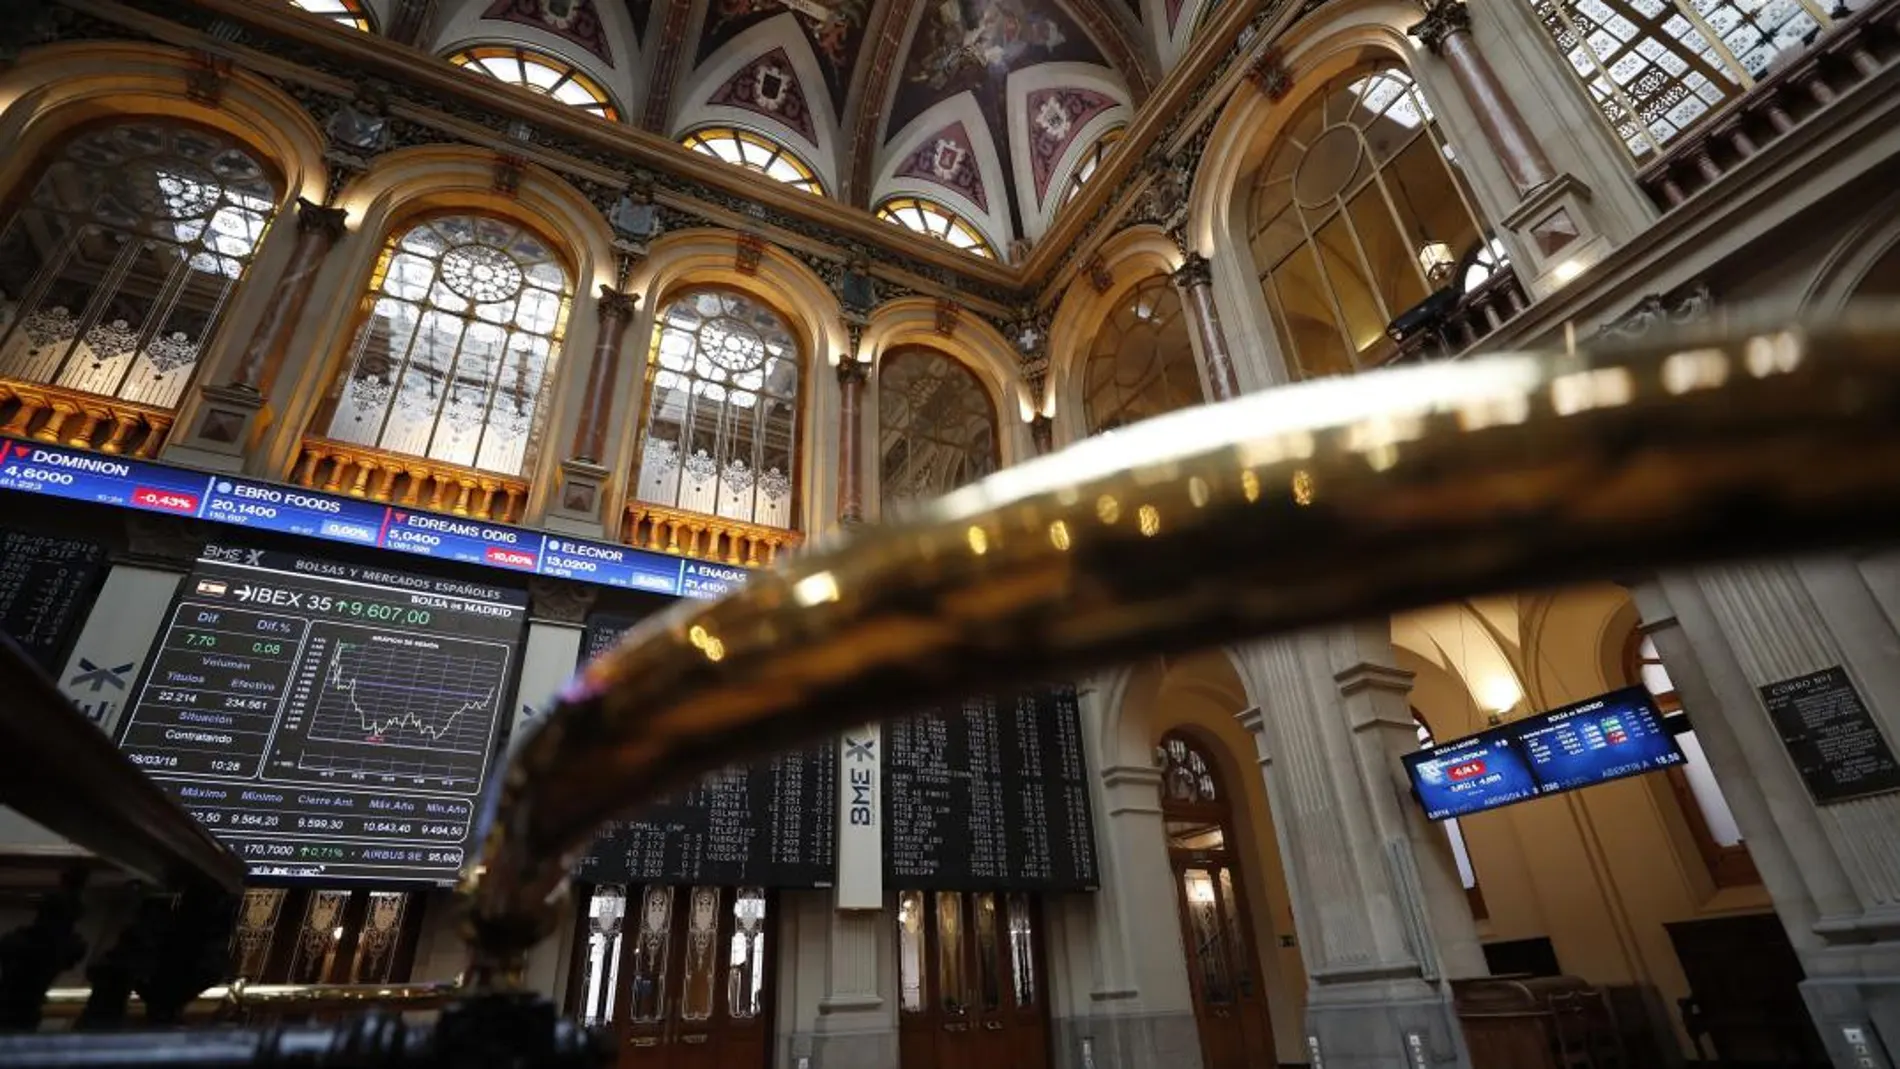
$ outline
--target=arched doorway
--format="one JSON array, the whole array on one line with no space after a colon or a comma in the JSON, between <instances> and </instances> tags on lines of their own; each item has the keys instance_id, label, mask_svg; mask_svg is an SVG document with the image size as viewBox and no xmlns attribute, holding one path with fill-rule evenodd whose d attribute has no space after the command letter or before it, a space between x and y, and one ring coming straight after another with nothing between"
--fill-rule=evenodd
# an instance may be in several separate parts
<instances>
[{"instance_id":1,"label":"arched doorway","mask_svg":"<svg viewBox=\"0 0 1900 1069\"><path fill-rule=\"evenodd\" d=\"M1163 770L1162 806L1198 1030L1206 1069L1237 1069L1275 1060L1275 1050L1244 884L1232 844L1236 843L1231 802L1212 761L1199 745L1181 732L1168 732L1158 747Z\"/></svg>"}]
</instances>

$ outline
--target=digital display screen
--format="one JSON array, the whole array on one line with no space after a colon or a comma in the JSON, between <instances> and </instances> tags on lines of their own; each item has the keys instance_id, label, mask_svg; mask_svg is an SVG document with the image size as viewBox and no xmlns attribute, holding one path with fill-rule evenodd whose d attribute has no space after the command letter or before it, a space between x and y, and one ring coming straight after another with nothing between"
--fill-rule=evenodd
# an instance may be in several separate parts
<instances>
[{"instance_id":1,"label":"digital display screen","mask_svg":"<svg viewBox=\"0 0 1900 1069\"><path fill-rule=\"evenodd\" d=\"M1403 759L1428 819L1441 820L1683 764L1687 761L1644 687L1629 687L1407 756Z\"/></svg>"},{"instance_id":2,"label":"digital display screen","mask_svg":"<svg viewBox=\"0 0 1900 1069\"><path fill-rule=\"evenodd\" d=\"M526 592L252 549L209 546L182 584L118 738L121 749L245 862L252 876L452 883L470 849L473 818L496 745L501 713L510 705L528 613Z\"/></svg>"},{"instance_id":3,"label":"digital display screen","mask_svg":"<svg viewBox=\"0 0 1900 1069\"><path fill-rule=\"evenodd\" d=\"M11 439L0 439L0 489L230 524L246 528L402 552L423 557L690 598L716 599L745 582L745 568L540 532L322 492Z\"/></svg>"}]
</instances>

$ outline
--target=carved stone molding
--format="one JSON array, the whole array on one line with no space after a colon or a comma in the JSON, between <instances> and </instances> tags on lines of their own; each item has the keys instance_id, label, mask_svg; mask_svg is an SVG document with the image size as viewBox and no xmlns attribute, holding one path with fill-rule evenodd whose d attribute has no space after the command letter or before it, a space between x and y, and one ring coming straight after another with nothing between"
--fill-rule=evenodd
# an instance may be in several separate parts
<instances>
[{"instance_id":1,"label":"carved stone molding","mask_svg":"<svg viewBox=\"0 0 1900 1069\"><path fill-rule=\"evenodd\" d=\"M1463 0L1435 0L1426 9L1425 17L1419 22L1408 28L1407 33L1421 41L1434 55L1441 55L1444 44L1452 36L1459 33L1468 33L1470 29L1470 13Z\"/></svg>"},{"instance_id":2,"label":"carved stone molding","mask_svg":"<svg viewBox=\"0 0 1900 1069\"><path fill-rule=\"evenodd\" d=\"M1640 339L1656 329L1691 324L1706 319L1714 305L1714 297L1706 282L1697 281L1666 296L1652 293L1641 298L1634 307L1599 330L1598 337L1604 340Z\"/></svg>"},{"instance_id":3,"label":"carved stone molding","mask_svg":"<svg viewBox=\"0 0 1900 1069\"><path fill-rule=\"evenodd\" d=\"M1171 274L1171 281L1175 286L1184 290L1210 286L1212 282L1210 260L1196 252L1189 252L1184 258L1182 265Z\"/></svg>"}]
</instances>

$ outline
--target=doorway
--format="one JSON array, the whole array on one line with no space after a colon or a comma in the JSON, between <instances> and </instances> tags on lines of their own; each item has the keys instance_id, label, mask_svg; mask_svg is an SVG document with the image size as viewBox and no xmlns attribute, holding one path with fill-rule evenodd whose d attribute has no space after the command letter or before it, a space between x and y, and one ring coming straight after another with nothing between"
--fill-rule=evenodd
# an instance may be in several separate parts
<instances>
[{"instance_id":1,"label":"doorway","mask_svg":"<svg viewBox=\"0 0 1900 1069\"><path fill-rule=\"evenodd\" d=\"M619 1046L619 1069L764 1069L770 1063L774 910L766 891L755 887L645 885L632 887L606 886L593 888L581 924L573 990L583 1024L611 1026Z\"/></svg>"},{"instance_id":2,"label":"doorway","mask_svg":"<svg viewBox=\"0 0 1900 1069\"><path fill-rule=\"evenodd\" d=\"M900 1064L903 1069L1049 1069L1049 1024L1040 936L1040 901L1027 893L899 891L896 920L900 997Z\"/></svg>"},{"instance_id":3,"label":"doorway","mask_svg":"<svg viewBox=\"0 0 1900 1069\"><path fill-rule=\"evenodd\" d=\"M1236 1069L1277 1062L1244 883L1235 852L1231 803L1212 762L1198 744L1179 732L1165 734L1158 751L1163 765L1162 806L1198 1031L1206 1069Z\"/></svg>"}]
</instances>

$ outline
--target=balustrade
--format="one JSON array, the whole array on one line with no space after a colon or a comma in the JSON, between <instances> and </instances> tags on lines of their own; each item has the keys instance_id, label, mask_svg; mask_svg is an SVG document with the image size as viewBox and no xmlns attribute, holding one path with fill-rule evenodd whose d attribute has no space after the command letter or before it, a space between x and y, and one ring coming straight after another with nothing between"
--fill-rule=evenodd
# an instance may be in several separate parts
<instances>
[{"instance_id":1,"label":"balustrade","mask_svg":"<svg viewBox=\"0 0 1900 1069\"><path fill-rule=\"evenodd\" d=\"M1859 85L1875 77L1900 57L1900 0L1878 0L1836 23L1808 49L1765 77L1638 173L1638 183L1658 208L1666 213L1710 186Z\"/></svg>"},{"instance_id":2,"label":"balustrade","mask_svg":"<svg viewBox=\"0 0 1900 1069\"><path fill-rule=\"evenodd\" d=\"M1460 295L1441 312L1397 339L1400 347L1388 363L1399 364L1456 356L1469 350L1528 307L1530 301L1514 271L1507 266L1496 271L1475 288Z\"/></svg>"},{"instance_id":3,"label":"balustrade","mask_svg":"<svg viewBox=\"0 0 1900 1069\"><path fill-rule=\"evenodd\" d=\"M0 434L146 460L156 455L174 421L174 412L60 387L0 377Z\"/></svg>"},{"instance_id":4,"label":"balustrade","mask_svg":"<svg viewBox=\"0 0 1900 1069\"><path fill-rule=\"evenodd\" d=\"M620 539L628 544L657 551L745 567L766 567L775 563L779 550L795 549L804 539L798 532L632 500L628 505Z\"/></svg>"},{"instance_id":5,"label":"balustrade","mask_svg":"<svg viewBox=\"0 0 1900 1069\"><path fill-rule=\"evenodd\" d=\"M347 444L313 436L304 437L291 481L304 487L418 509L501 523L519 522L528 497L528 481L422 458Z\"/></svg>"}]
</instances>

